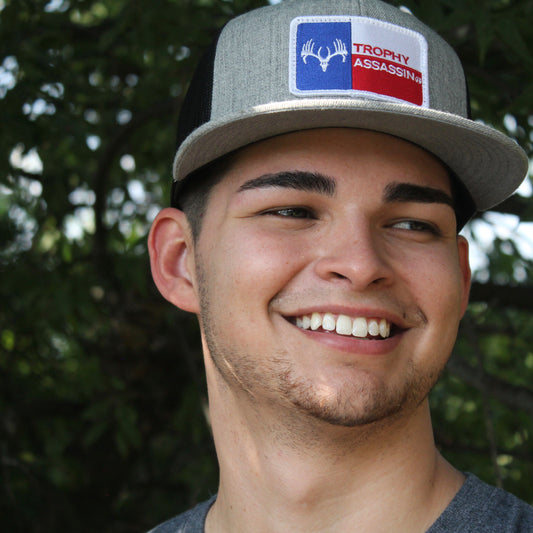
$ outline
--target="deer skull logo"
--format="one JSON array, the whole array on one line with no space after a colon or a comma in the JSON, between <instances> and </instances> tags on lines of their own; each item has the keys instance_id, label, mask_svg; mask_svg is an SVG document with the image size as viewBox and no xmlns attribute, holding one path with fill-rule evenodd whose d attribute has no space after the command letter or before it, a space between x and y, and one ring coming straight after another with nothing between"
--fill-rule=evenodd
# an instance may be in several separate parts
<instances>
[{"instance_id":1,"label":"deer skull logo","mask_svg":"<svg viewBox=\"0 0 533 533\"><path fill-rule=\"evenodd\" d=\"M301 56L305 65L308 57L313 57L318 59L323 72L326 72L331 58L338 56L342 56L342 61L345 62L348 52L344 43L340 39L336 39L334 43L334 53L331 53L330 48L326 47L328 54L325 58L321 54L322 47L319 48L317 53L314 53L314 48L315 44L311 38L302 47Z\"/></svg>"}]
</instances>

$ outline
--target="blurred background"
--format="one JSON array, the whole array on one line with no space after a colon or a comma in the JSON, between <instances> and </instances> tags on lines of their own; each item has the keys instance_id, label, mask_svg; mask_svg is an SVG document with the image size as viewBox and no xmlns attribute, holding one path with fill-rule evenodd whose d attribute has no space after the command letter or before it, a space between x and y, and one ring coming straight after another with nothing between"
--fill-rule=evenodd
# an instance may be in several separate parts
<instances>
[{"instance_id":1,"label":"blurred background","mask_svg":"<svg viewBox=\"0 0 533 533\"><path fill-rule=\"evenodd\" d=\"M168 204L177 115L194 65L215 32L229 17L269 2L254 0L0 0L0 514L2 531L33 533L60 531L126 533L143 531L216 492L217 470L206 414L205 386L196 321L161 299L150 278L146 243L148 228L157 211ZM474 280L471 303L448 369L431 396L438 447L452 463L533 502L533 203L530 180L496 211L477 216L463 232L471 239ZM390 2L404 6L442 34L457 50L464 63L470 86L473 117L508 133L531 154L533 139L533 0L406 0Z\"/></svg>"}]
</instances>

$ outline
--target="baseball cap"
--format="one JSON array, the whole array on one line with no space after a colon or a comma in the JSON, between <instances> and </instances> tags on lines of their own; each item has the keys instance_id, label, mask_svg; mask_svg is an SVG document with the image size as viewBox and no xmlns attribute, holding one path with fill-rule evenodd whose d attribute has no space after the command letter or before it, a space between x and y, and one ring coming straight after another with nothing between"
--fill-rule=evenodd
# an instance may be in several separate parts
<instances>
[{"instance_id":1,"label":"baseball cap","mask_svg":"<svg viewBox=\"0 0 533 533\"><path fill-rule=\"evenodd\" d=\"M198 66L183 104L178 125L178 147L173 166L174 198L185 178L195 179L196 171L239 148L274 136L301 130L333 127L360 128L389 134L411 142L427 150L443 162L466 190L466 213L461 213L461 226L477 210L489 209L510 196L523 180L529 167L526 155L516 142L497 130L469 118L469 98L464 72L457 54L439 35L411 14L379 0L285 0L279 4L256 9L227 22Z\"/></svg>"}]
</instances>

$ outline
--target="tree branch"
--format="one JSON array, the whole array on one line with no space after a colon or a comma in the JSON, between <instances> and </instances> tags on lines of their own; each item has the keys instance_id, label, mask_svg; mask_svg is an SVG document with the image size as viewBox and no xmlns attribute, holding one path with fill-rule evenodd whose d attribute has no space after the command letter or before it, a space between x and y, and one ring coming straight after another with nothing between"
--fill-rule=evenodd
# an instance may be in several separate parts
<instances>
[{"instance_id":1,"label":"tree branch","mask_svg":"<svg viewBox=\"0 0 533 533\"><path fill-rule=\"evenodd\" d=\"M489 390L491 397L503 403L512 408L516 408L525 411L533 418L533 391L525 387L511 384L488 373L484 370L473 367L467 363L457 355L452 354L447 367L451 373L469 385L480 391Z\"/></svg>"},{"instance_id":2,"label":"tree branch","mask_svg":"<svg viewBox=\"0 0 533 533\"><path fill-rule=\"evenodd\" d=\"M477 379L483 386L481 391L483 414L486 435L489 448L489 452L497 486L503 488L503 480L501 470L498 463L498 447L495 430L494 429L493 414L491 409L489 400L491 395L486 386L484 378L485 354L481 348L478 335L471 321L467 316L463 321L463 328L473 351L475 353L478 365L477 369Z\"/></svg>"},{"instance_id":3,"label":"tree branch","mask_svg":"<svg viewBox=\"0 0 533 533\"><path fill-rule=\"evenodd\" d=\"M518 216L522 222L528 222L533 221L533 201L529 198L525 198L515 194L491 210L493 211L505 214L509 214Z\"/></svg>"},{"instance_id":4,"label":"tree branch","mask_svg":"<svg viewBox=\"0 0 533 533\"><path fill-rule=\"evenodd\" d=\"M513 307L520 310L533 311L533 287L529 286L519 286L497 285L493 283L473 283L471 288L470 299L471 302L481 301L506 307Z\"/></svg>"},{"instance_id":5,"label":"tree branch","mask_svg":"<svg viewBox=\"0 0 533 533\"><path fill-rule=\"evenodd\" d=\"M94 252L98 262L101 266L101 271L106 273L106 276L112 275L107 257L107 230L104 220L107 190L109 186L112 163L119 154L121 148L136 130L140 128L147 122L159 116L163 116L171 112L176 104L174 98L168 98L151 106L143 112L139 113L129 122L125 126L118 128L116 133L104 149L98 163L94 183L94 188L96 199L94 206L95 218L95 229Z\"/></svg>"}]
</instances>

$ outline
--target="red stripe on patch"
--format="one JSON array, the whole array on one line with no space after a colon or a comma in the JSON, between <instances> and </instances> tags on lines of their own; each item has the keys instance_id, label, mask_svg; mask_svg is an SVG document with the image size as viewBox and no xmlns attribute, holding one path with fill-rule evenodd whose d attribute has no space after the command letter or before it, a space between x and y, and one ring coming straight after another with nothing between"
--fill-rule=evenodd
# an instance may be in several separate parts
<instances>
[{"instance_id":1,"label":"red stripe on patch","mask_svg":"<svg viewBox=\"0 0 533 533\"><path fill-rule=\"evenodd\" d=\"M371 56L357 55L352 55L352 82L354 90L360 90L400 99L416 105L422 105L423 101L423 97L422 74L418 71L402 64Z\"/></svg>"}]
</instances>

